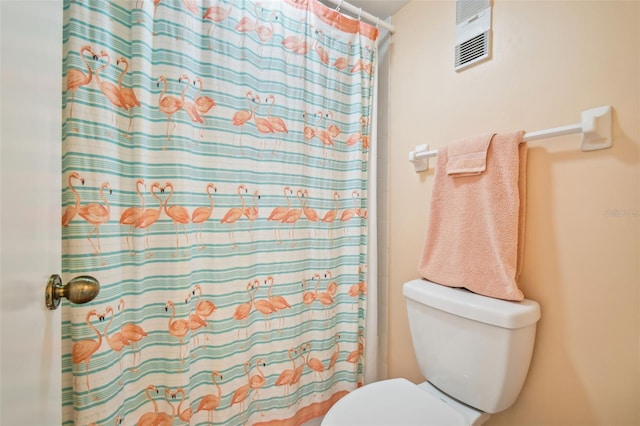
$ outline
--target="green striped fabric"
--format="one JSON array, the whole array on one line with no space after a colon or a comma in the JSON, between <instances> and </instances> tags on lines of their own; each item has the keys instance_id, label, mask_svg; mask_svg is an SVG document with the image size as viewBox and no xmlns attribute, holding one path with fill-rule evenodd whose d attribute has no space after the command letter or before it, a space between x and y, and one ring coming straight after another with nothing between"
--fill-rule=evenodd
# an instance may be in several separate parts
<instances>
[{"instance_id":1,"label":"green striped fabric","mask_svg":"<svg viewBox=\"0 0 640 426\"><path fill-rule=\"evenodd\" d=\"M124 1L67 1L64 5L64 23L62 177L63 281L88 273L101 282L99 297L84 305L63 304L63 423L68 425L161 424L300 424L325 413L337 400L362 383L366 303L367 194L368 154L376 28L346 17L314 0Z\"/></svg>"}]
</instances>

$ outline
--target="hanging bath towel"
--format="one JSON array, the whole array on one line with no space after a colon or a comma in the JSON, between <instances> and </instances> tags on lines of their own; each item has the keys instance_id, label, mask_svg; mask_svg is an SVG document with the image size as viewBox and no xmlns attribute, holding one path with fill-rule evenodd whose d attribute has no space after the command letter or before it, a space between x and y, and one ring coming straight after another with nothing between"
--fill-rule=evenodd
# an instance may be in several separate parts
<instances>
[{"instance_id":1,"label":"hanging bath towel","mask_svg":"<svg viewBox=\"0 0 640 426\"><path fill-rule=\"evenodd\" d=\"M440 149L439 153L424 247L418 269L421 276L436 283L452 287L462 287L479 294L500 299L520 301L525 297L517 285L522 266L526 202L526 143L521 143L524 131L514 133L477 136L480 142L489 140L486 157L486 169L478 174L456 175L447 173L448 162L452 152L460 153L460 144L470 144L468 140Z\"/></svg>"}]
</instances>

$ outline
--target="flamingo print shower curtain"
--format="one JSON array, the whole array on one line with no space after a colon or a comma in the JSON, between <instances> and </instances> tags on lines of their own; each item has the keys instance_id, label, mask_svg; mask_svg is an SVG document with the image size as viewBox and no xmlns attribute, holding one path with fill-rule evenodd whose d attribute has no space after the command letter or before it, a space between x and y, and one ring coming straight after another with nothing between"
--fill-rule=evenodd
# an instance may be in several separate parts
<instances>
[{"instance_id":1,"label":"flamingo print shower curtain","mask_svg":"<svg viewBox=\"0 0 640 426\"><path fill-rule=\"evenodd\" d=\"M102 283L99 296L86 305L63 304L63 423L80 425L149 424L299 424L325 413L334 402L361 384L364 373L368 154L376 28L344 16L314 0L255 1L251 0L187 1L70 1L65 2L63 80L63 281L85 274L94 276Z\"/></svg>"}]
</instances>

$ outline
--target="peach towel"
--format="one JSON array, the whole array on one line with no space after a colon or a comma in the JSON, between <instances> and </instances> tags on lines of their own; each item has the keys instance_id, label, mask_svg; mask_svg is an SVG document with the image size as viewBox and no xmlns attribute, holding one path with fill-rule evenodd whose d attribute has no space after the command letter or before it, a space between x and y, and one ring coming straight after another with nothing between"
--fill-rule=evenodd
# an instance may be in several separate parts
<instances>
[{"instance_id":1,"label":"peach towel","mask_svg":"<svg viewBox=\"0 0 640 426\"><path fill-rule=\"evenodd\" d=\"M495 133L490 133L485 135L463 139L448 146L447 151L448 160L446 164L446 168L447 174L456 177L460 177L478 175L486 170L486 159L489 145Z\"/></svg>"},{"instance_id":2,"label":"peach towel","mask_svg":"<svg viewBox=\"0 0 640 426\"><path fill-rule=\"evenodd\" d=\"M522 267L526 202L526 163L527 143L521 143L524 131L509 134L497 134L491 138L486 159L486 169L482 174L463 177L455 177L447 175L448 147L438 150L438 157L424 248L418 269L421 276L431 281L452 287L463 287L476 293L495 298L517 301L523 300L524 296L517 283Z\"/></svg>"}]
</instances>

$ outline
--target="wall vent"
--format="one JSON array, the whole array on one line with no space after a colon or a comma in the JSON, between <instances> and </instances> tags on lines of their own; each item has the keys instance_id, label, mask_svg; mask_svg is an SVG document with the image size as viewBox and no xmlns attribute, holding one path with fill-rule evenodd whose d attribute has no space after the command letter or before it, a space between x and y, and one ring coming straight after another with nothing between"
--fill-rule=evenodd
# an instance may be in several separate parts
<instances>
[{"instance_id":1,"label":"wall vent","mask_svg":"<svg viewBox=\"0 0 640 426\"><path fill-rule=\"evenodd\" d=\"M454 70L459 71L483 60L490 58L491 30L491 4L490 0L456 0L456 36L455 57Z\"/></svg>"}]
</instances>

